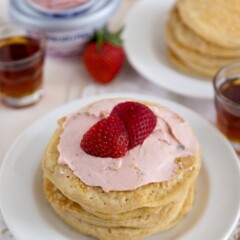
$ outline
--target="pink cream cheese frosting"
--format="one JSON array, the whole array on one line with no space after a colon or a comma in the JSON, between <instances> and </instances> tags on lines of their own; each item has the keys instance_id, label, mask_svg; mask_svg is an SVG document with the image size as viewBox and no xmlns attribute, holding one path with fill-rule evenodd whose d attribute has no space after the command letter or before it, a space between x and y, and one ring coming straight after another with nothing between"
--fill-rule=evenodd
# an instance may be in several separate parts
<instances>
[{"instance_id":1,"label":"pink cream cheese frosting","mask_svg":"<svg viewBox=\"0 0 240 240\"><path fill-rule=\"evenodd\" d=\"M85 3L89 1L90 0L28 0L30 4L31 4L50 10L66 10L70 8L77 7L80 5Z\"/></svg>"},{"instance_id":2,"label":"pink cream cheese frosting","mask_svg":"<svg viewBox=\"0 0 240 240\"><path fill-rule=\"evenodd\" d=\"M196 154L199 148L198 142L193 133L191 128L187 122L175 113L164 107L149 107L157 117L157 124L150 136L146 138L142 144L137 146L126 153L124 157L118 158L102 158L89 155L80 148L80 143L83 136L91 126L103 118L108 116L114 106L121 102L127 101L126 99L122 100L116 99L106 99L98 102L91 106L87 109L68 116L63 125L63 131L60 137L60 141L58 146L59 156L58 163L67 165L73 172L79 178L86 184L92 186L98 186L102 187L104 191L108 192L112 190L117 191L133 190L149 183L168 181L175 176L176 168L175 159L179 157L184 157Z\"/></svg>"}]
</instances>

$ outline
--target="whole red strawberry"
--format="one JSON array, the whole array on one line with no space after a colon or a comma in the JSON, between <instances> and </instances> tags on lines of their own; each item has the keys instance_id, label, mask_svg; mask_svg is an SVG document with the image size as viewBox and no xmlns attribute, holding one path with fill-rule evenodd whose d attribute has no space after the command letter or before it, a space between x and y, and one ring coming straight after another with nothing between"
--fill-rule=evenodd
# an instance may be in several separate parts
<instances>
[{"instance_id":1,"label":"whole red strawberry","mask_svg":"<svg viewBox=\"0 0 240 240\"><path fill-rule=\"evenodd\" d=\"M114 107L111 113L112 116L117 116L124 122L126 129L128 133L129 140L129 144L128 149L131 149L138 145L143 143L143 142L152 132L156 125L157 121L157 119L153 112L145 105L140 103L134 102L128 101L130 102L124 102L119 104Z\"/></svg>"},{"instance_id":2,"label":"whole red strawberry","mask_svg":"<svg viewBox=\"0 0 240 240\"><path fill-rule=\"evenodd\" d=\"M91 127L84 135L81 141L80 145L83 150L87 153L94 156L101 157L107 157L118 158L124 156L128 148L129 141L127 132L123 122L119 117L113 115L108 117L101 120Z\"/></svg>"},{"instance_id":3,"label":"whole red strawberry","mask_svg":"<svg viewBox=\"0 0 240 240\"><path fill-rule=\"evenodd\" d=\"M99 31L96 36L96 41L92 42L86 45L83 52L83 62L87 70L94 80L101 83L107 83L113 80L120 70L124 62L125 56L124 52L122 48L122 42L120 38L121 33L122 29L116 33L110 33L105 31Z\"/></svg>"}]
</instances>

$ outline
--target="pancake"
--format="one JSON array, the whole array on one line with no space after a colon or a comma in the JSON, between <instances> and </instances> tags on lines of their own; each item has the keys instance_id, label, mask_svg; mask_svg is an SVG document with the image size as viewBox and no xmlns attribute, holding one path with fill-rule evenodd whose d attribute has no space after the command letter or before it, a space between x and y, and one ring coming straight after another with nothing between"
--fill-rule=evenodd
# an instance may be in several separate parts
<instances>
[{"instance_id":1,"label":"pancake","mask_svg":"<svg viewBox=\"0 0 240 240\"><path fill-rule=\"evenodd\" d=\"M202 66L203 68L207 68L211 70L217 70L222 67L233 62L237 60L237 59L214 57L207 56L192 50L178 43L175 38L172 32L172 29L170 25L167 25L166 29L165 30L165 35L169 48L178 56L186 62L192 63L199 66Z\"/></svg>"},{"instance_id":2,"label":"pancake","mask_svg":"<svg viewBox=\"0 0 240 240\"><path fill-rule=\"evenodd\" d=\"M199 71L199 73L196 69L192 69L188 66L177 56L176 55L176 54L169 49L168 48L167 55L168 53L168 58L173 65L177 70L181 71L194 76L195 75L199 75L200 77L203 73ZM204 74L205 76L209 76L207 72L206 74Z\"/></svg>"},{"instance_id":3,"label":"pancake","mask_svg":"<svg viewBox=\"0 0 240 240\"><path fill-rule=\"evenodd\" d=\"M159 207L145 207L136 209L131 211L120 213L103 213L98 211L94 211L93 209L88 208L84 208L82 207L84 210L97 217L106 220L122 220L130 218L136 218L140 216L146 215L155 214L160 212L162 208L166 207L165 206L161 206Z\"/></svg>"},{"instance_id":4,"label":"pancake","mask_svg":"<svg viewBox=\"0 0 240 240\"><path fill-rule=\"evenodd\" d=\"M207 41L220 46L232 48L240 48L240 20L239 15L235 11L231 11L234 7L229 2L217 0L213 1L199 0L177 0L177 7L179 11L180 16L185 25L189 27L193 31ZM236 0L235 5L239 6ZM226 4L230 7L226 8ZM217 4L220 2L221 4Z\"/></svg>"},{"instance_id":5,"label":"pancake","mask_svg":"<svg viewBox=\"0 0 240 240\"><path fill-rule=\"evenodd\" d=\"M157 183L151 183L143 186L131 191L114 191L106 192L100 187L89 186L84 183L77 177L74 174L66 165L58 164L58 160L59 154L57 148L59 142L59 138L62 131L62 126L64 119L59 122L59 127L53 135L46 149L42 162L43 169L45 177L49 179L67 198L79 204L85 209L92 209L95 211L103 213L122 213L145 207L158 207L163 206L171 202L176 201L183 191L193 185L200 170L201 162L200 150L195 155L179 159L175 159L179 168L178 172L175 177L168 181Z\"/></svg>"},{"instance_id":6,"label":"pancake","mask_svg":"<svg viewBox=\"0 0 240 240\"><path fill-rule=\"evenodd\" d=\"M105 222L100 219L92 221L92 216L88 213L83 211L80 205L77 204L68 199L57 189L54 186L49 180L45 178L44 183L44 190L48 201L51 205L56 213L59 215L62 220L75 229L80 232L89 235L96 237L102 240L123 240L127 238L132 240L136 239L136 240L153 234L157 232L166 230L172 227L180 221L181 219L192 207L194 196L194 187L190 187L185 196L180 202L174 203L168 206L163 208L158 214L148 216L152 219L151 224L144 225L141 217L139 220L135 220L135 225L133 224L129 226L123 226L117 222L115 227L109 225L109 221L106 222L106 226L103 226ZM127 219L126 221L134 223L134 221ZM149 221L146 217L145 222Z\"/></svg>"},{"instance_id":7,"label":"pancake","mask_svg":"<svg viewBox=\"0 0 240 240\"><path fill-rule=\"evenodd\" d=\"M203 80L210 80L211 78L215 73L216 72L210 71L207 69L200 69L191 65L192 66L187 65L187 63L183 62L183 60L179 58L176 54L169 49L168 50L168 57L171 63L175 66L177 70L181 71L194 76L199 75L197 76L204 77Z\"/></svg>"},{"instance_id":8,"label":"pancake","mask_svg":"<svg viewBox=\"0 0 240 240\"><path fill-rule=\"evenodd\" d=\"M73 217L79 220L90 224L95 226L104 227L116 227L141 228L150 228L154 225L166 224L176 217L181 210L186 199L189 195L190 189L192 192L192 187L191 187L185 191L183 195L176 202L172 202L160 208L156 208L155 213L153 210L149 213L147 208L139 209L139 215L134 217L129 217L122 219L104 219L96 216L83 209L80 205L66 198L48 179L44 179L44 189L46 197L49 203L55 208L60 208L66 212Z\"/></svg>"},{"instance_id":9,"label":"pancake","mask_svg":"<svg viewBox=\"0 0 240 240\"><path fill-rule=\"evenodd\" d=\"M233 0L229 1L223 0L215 0L215 3L219 5L222 5L223 8L227 9L231 12L236 13L234 14L240 15L240 4L239 0Z\"/></svg>"},{"instance_id":10,"label":"pancake","mask_svg":"<svg viewBox=\"0 0 240 240\"><path fill-rule=\"evenodd\" d=\"M188 48L194 51L201 53L206 56L232 58L232 59L240 57L240 48L228 48L216 45L203 39L202 37L198 35L184 24L181 19L179 15L178 10L174 8L170 16L169 22L172 33L174 36L177 42L183 46ZM228 5L230 4L225 4Z\"/></svg>"}]
</instances>

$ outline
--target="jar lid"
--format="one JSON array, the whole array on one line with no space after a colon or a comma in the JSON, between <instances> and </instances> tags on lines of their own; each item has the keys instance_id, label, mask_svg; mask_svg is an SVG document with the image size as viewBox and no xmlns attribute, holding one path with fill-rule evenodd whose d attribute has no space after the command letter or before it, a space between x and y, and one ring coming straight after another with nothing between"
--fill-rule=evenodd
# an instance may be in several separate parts
<instances>
[{"instance_id":1,"label":"jar lid","mask_svg":"<svg viewBox=\"0 0 240 240\"><path fill-rule=\"evenodd\" d=\"M120 0L99 0L90 8L87 11L78 13L73 15L62 16L48 15L43 14L33 9L24 1L14 0L10 0L9 3L10 3L9 7L10 15L13 20L20 22L24 24L29 24L37 26L45 31L57 32L60 31L73 30L77 28L87 28L93 26L102 22L107 22L110 17L112 17L119 8L120 4Z\"/></svg>"},{"instance_id":2,"label":"jar lid","mask_svg":"<svg viewBox=\"0 0 240 240\"><path fill-rule=\"evenodd\" d=\"M72 15L78 13L83 12L87 10L95 4L96 4L96 0L73 0L75 1L64 0L58 1L60 0L22 0L24 1L34 10L46 15L52 15L61 16Z\"/></svg>"}]
</instances>

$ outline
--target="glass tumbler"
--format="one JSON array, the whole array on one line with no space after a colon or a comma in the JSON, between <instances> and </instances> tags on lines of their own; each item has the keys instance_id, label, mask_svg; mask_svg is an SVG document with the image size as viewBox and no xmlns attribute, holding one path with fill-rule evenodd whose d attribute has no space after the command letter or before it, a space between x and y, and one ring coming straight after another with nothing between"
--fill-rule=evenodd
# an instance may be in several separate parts
<instances>
[{"instance_id":1,"label":"glass tumbler","mask_svg":"<svg viewBox=\"0 0 240 240\"><path fill-rule=\"evenodd\" d=\"M16 107L16 108L29 106L39 101L44 92L43 87L43 68L44 62L45 40L45 36L42 31L32 26L28 26L15 23L4 23L0 25L0 91L1 101L5 104L11 107Z\"/></svg>"},{"instance_id":2,"label":"glass tumbler","mask_svg":"<svg viewBox=\"0 0 240 240\"><path fill-rule=\"evenodd\" d=\"M240 154L240 62L236 62L222 68L215 76L213 80L215 95L216 118L217 126L225 135L231 142L237 153Z\"/></svg>"}]
</instances>

